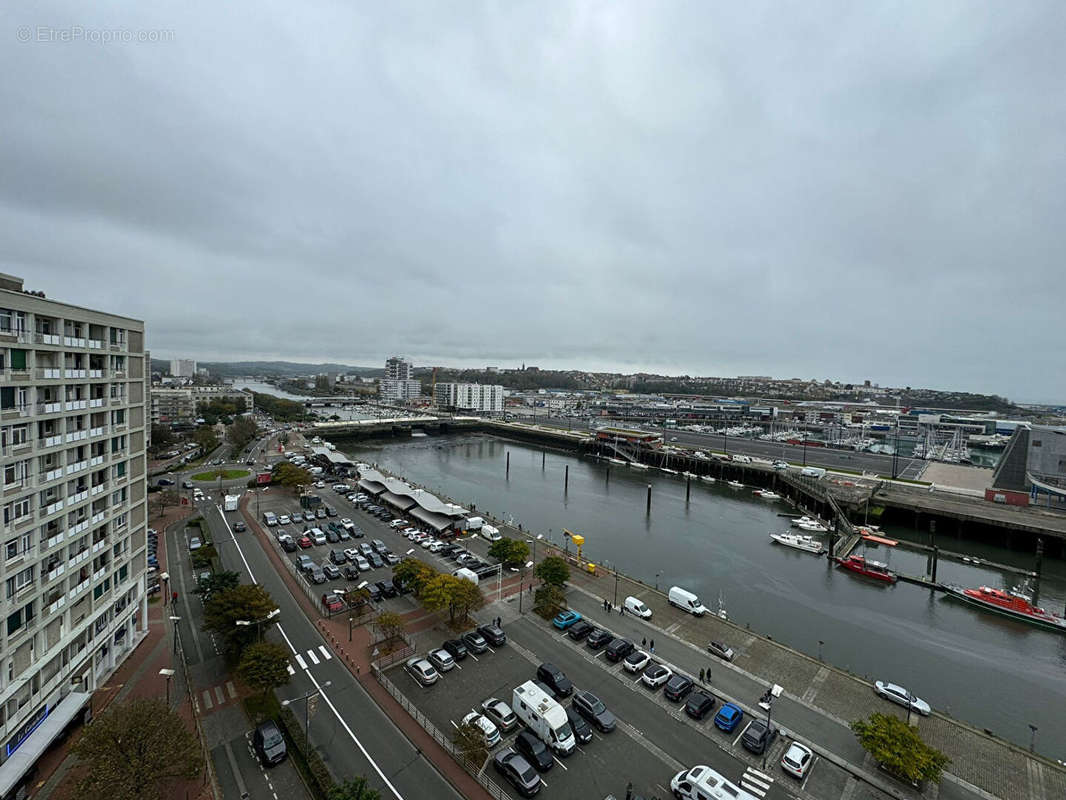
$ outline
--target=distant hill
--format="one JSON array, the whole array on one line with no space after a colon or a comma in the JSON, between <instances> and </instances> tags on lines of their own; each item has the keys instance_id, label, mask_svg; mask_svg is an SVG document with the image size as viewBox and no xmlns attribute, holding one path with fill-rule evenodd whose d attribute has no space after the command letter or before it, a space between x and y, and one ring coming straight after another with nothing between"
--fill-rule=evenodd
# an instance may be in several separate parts
<instances>
[{"instance_id":1,"label":"distant hill","mask_svg":"<svg viewBox=\"0 0 1066 800\"><path fill-rule=\"evenodd\" d=\"M331 372L376 376L383 374L383 369L331 363L308 364L283 361L247 361L243 362L198 362L198 367L207 369L212 375L220 377L233 377L253 375L286 377ZM151 365L152 371L165 373L169 371L170 361L153 358Z\"/></svg>"}]
</instances>

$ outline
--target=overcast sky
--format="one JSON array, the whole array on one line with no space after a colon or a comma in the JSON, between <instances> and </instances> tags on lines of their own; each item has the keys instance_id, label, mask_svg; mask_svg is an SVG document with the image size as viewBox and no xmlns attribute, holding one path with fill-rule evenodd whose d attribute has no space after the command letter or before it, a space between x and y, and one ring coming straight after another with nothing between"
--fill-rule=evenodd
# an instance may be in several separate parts
<instances>
[{"instance_id":1,"label":"overcast sky","mask_svg":"<svg viewBox=\"0 0 1066 800\"><path fill-rule=\"evenodd\" d=\"M390 353L408 354L417 364L514 365L698 374L823 377L995 392L1022 400L1066 400L1062 293L1066 236L1066 4L1050 2L589 2L145 2L6 3L0 15L0 267L55 298L144 318L153 355L207 360L282 359L379 366ZM115 30L159 41L97 41Z\"/></svg>"}]
</instances>

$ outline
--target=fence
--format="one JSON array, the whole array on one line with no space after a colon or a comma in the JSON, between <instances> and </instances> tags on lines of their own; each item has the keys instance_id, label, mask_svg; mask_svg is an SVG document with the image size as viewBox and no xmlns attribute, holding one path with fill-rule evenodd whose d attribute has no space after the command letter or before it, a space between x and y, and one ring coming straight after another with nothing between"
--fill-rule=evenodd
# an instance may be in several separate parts
<instances>
[{"instance_id":1,"label":"fence","mask_svg":"<svg viewBox=\"0 0 1066 800\"><path fill-rule=\"evenodd\" d=\"M475 771L465 759L452 741L443 733L416 707L402 693L384 674L378 664L374 664L372 668L376 679L403 708L411 717L415 719L432 738L469 774L485 789L494 800L509 800L510 796L480 769Z\"/></svg>"}]
</instances>

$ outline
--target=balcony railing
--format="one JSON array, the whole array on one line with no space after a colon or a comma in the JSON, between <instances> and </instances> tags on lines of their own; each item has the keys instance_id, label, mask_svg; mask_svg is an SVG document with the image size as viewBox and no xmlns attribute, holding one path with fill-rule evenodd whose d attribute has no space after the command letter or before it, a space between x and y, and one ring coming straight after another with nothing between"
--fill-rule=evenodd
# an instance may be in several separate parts
<instances>
[{"instance_id":1,"label":"balcony railing","mask_svg":"<svg viewBox=\"0 0 1066 800\"><path fill-rule=\"evenodd\" d=\"M90 338L88 341L88 345L89 349L104 349L104 341Z\"/></svg>"},{"instance_id":2,"label":"balcony railing","mask_svg":"<svg viewBox=\"0 0 1066 800\"><path fill-rule=\"evenodd\" d=\"M88 408L88 399L75 399L65 401L64 406L66 411L83 410Z\"/></svg>"},{"instance_id":3,"label":"balcony railing","mask_svg":"<svg viewBox=\"0 0 1066 800\"><path fill-rule=\"evenodd\" d=\"M63 411L63 404L58 401L50 401L46 402L37 403L37 412L40 414L44 414L59 413Z\"/></svg>"},{"instance_id":4,"label":"balcony railing","mask_svg":"<svg viewBox=\"0 0 1066 800\"><path fill-rule=\"evenodd\" d=\"M61 343L61 337L57 334L38 332L33 335L34 342L38 344L59 346Z\"/></svg>"},{"instance_id":5,"label":"balcony railing","mask_svg":"<svg viewBox=\"0 0 1066 800\"><path fill-rule=\"evenodd\" d=\"M87 347L87 340L82 337L74 337L65 335L63 339L64 345L71 347Z\"/></svg>"},{"instance_id":6,"label":"balcony railing","mask_svg":"<svg viewBox=\"0 0 1066 800\"><path fill-rule=\"evenodd\" d=\"M56 380L62 378L62 373L60 367L44 366L36 368L36 377L43 380Z\"/></svg>"},{"instance_id":7,"label":"balcony railing","mask_svg":"<svg viewBox=\"0 0 1066 800\"><path fill-rule=\"evenodd\" d=\"M106 402L106 398L99 397L97 398L90 398L89 403L89 408L96 408L103 407Z\"/></svg>"},{"instance_id":8,"label":"balcony railing","mask_svg":"<svg viewBox=\"0 0 1066 800\"><path fill-rule=\"evenodd\" d=\"M41 485L46 484L54 480L62 479L63 475L63 468L60 466L56 466L55 468L43 471L38 474L38 484Z\"/></svg>"}]
</instances>

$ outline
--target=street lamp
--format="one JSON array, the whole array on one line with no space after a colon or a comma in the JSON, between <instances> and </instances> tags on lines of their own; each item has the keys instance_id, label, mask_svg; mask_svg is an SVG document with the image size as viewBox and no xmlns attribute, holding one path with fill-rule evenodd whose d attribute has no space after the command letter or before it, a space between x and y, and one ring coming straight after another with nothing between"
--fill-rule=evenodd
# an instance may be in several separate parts
<instances>
[{"instance_id":1,"label":"street lamp","mask_svg":"<svg viewBox=\"0 0 1066 800\"><path fill-rule=\"evenodd\" d=\"M1030 723L1028 726L1031 731L1030 748L1029 746L1030 752L1035 753L1035 738L1038 728L1036 725Z\"/></svg>"},{"instance_id":2,"label":"street lamp","mask_svg":"<svg viewBox=\"0 0 1066 800\"><path fill-rule=\"evenodd\" d=\"M523 613L523 595L525 590L524 581L524 570L520 584L519 601L519 610L520 614ZM524 569L527 569L533 566L535 563L531 560L524 565Z\"/></svg>"},{"instance_id":3,"label":"street lamp","mask_svg":"<svg viewBox=\"0 0 1066 800\"><path fill-rule=\"evenodd\" d=\"M257 639L262 642L261 626L263 622L266 622L275 617L281 613L280 608L276 608L268 613L264 618L256 620L236 620L235 624L242 627L256 625L257 627Z\"/></svg>"},{"instance_id":4,"label":"street lamp","mask_svg":"<svg viewBox=\"0 0 1066 800\"><path fill-rule=\"evenodd\" d=\"M331 686L333 681L328 680L316 688L295 699L296 700L304 699L305 705L305 742L304 753L306 758L309 750L309 707L311 698L320 694L322 690ZM281 702L282 706L287 707L295 701L286 699Z\"/></svg>"},{"instance_id":5,"label":"street lamp","mask_svg":"<svg viewBox=\"0 0 1066 800\"><path fill-rule=\"evenodd\" d=\"M617 564L614 567L614 576L615 580L614 589L614 605L617 606L618 604L618 592L619 574L617 568Z\"/></svg>"},{"instance_id":6,"label":"street lamp","mask_svg":"<svg viewBox=\"0 0 1066 800\"><path fill-rule=\"evenodd\" d=\"M169 618L173 626L174 632L174 639L173 650L176 654L178 645L178 631L177 622L180 621L181 617L172 615Z\"/></svg>"},{"instance_id":7,"label":"street lamp","mask_svg":"<svg viewBox=\"0 0 1066 800\"><path fill-rule=\"evenodd\" d=\"M159 576L163 583L162 590L163 588L163 595L164 605L167 605L168 601L169 591L168 585L169 579L169 573L165 572L161 572Z\"/></svg>"},{"instance_id":8,"label":"street lamp","mask_svg":"<svg viewBox=\"0 0 1066 800\"><path fill-rule=\"evenodd\" d=\"M159 674L165 677L166 681L166 703L168 710L170 706L170 683L171 679L175 674L175 669L163 668L159 670Z\"/></svg>"}]
</instances>

